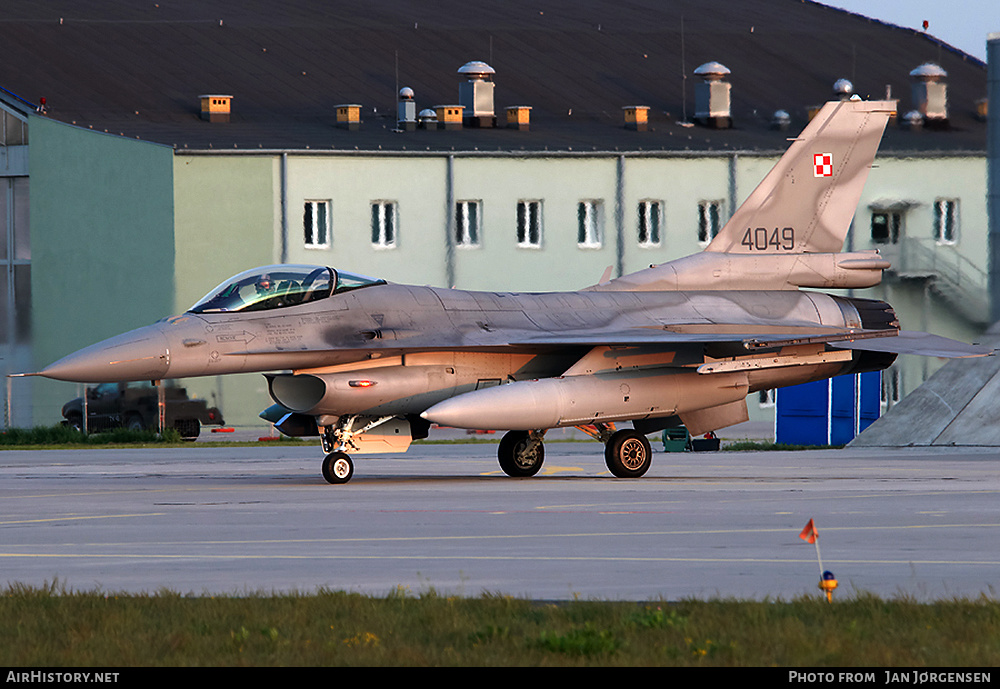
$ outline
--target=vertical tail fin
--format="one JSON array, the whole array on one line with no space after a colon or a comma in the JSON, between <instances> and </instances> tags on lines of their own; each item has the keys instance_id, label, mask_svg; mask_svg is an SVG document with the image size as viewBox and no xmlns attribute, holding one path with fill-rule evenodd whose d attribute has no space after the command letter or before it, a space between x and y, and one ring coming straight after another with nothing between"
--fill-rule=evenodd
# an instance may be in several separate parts
<instances>
[{"instance_id":1,"label":"vertical tail fin","mask_svg":"<svg viewBox=\"0 0 1000 689\"><path fill-rule=\"evenodd\" d=\"M841 101L827 103L800 134L775 166L735 213L709 245L705 251L748 254L835 253L841 250L870 168L889 117L895 110L895 101Z\"/></svg>"}]
</instances>

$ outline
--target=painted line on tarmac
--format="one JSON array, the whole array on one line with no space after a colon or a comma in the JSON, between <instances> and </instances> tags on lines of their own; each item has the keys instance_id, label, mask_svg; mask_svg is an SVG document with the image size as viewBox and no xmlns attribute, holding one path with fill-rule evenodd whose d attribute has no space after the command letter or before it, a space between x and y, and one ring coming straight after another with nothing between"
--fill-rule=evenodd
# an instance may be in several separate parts
<instances>
[{"instance_id":1,"label":"painted line on tarmac","mask_svg":"<svg viewBox=\"0 0 1000 689\"><path fill-rule=\"evenodd\" d=\"M58 559L163 560L230 561L330 560L335 561L354 560L367 561L505 561L562 562L641 562L664 563L732 563L801 564L812 563L812 559L735 557L729 558L632 556L545 556L523 555L367 555L335 554L326 555L308 554L304 555L274 554L259 555L245 554L226 555L222 554L209 555L184 553L173 554L78 553L74 554L38 553L12 553L0 553L0 559ZM907 559L836 559L837 565L934 565L995 566L1000 565L1000 560L929 560Z\"/></svg>"},{"instance_id":2,"label":"painted line on tarmac","mask_svg":"<svg viewBox=\"0 0 1000 689\"><path fill-rule=\"evenodd\" d=\"M69 516L53 517L19 520L0 521L0 526L7 525L14 525L55 522L77 521L107 519L129 518L136 517L165 516L167 513L162 512L157 512L153 513L120 514L110 515Z\"/></svg>"},{"instance_id":3,"label":"painted line on tarmac","mask_svg":"<svg viewBox=\"0 0 1000 689\"><path fill-rule=\"evenodd\" d=\"M789 536L789 542L797 542L799 528L780 527L763 529L688 529L645 531L611 531L567 533L513 534L438 536L399 536L289 539L254 539L189 541L103 542L102 547L125 547L184 546L191 547L212 546L331 544L414 542L499 541L507 541L539 539L601 538L684 536L767 534L784 534ZM1000 523L976 523L972 524L946 524L844 527L823 527L823 533L836 532L887 531L941 529L1000 528ZM151 513L143 516L156 516L162 513Z\"/></svg>"}]
</instances>

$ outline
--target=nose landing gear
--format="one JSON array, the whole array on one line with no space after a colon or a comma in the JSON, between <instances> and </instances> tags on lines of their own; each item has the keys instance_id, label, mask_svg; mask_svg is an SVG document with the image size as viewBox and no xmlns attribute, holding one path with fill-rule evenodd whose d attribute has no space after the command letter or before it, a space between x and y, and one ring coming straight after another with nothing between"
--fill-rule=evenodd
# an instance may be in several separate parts
<instances>
[{"instance_id":1,"label":"nose landing gear","mask_svg":"<svg viewBox=\"0 0 1000 689\"><path fill-rule=\"evenodd\" d=\"M348 482L354 474L354 467L353 462L347 453L339 452L330 452L324 459L322 463L322 474L325 480L331 484L342 484Z\"/></svg>"}]
</instances>

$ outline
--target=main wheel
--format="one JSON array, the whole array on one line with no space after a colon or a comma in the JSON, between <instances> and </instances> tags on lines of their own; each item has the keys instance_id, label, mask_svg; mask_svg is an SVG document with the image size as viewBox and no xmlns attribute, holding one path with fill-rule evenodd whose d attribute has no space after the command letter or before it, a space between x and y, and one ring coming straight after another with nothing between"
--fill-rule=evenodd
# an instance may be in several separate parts
<instances>
[{"instance_id":1,"label":"main wheel","mask_svg":"<svg viewBox=\"0 0 1000 689\"><path fill-rule=\"evenodd\" d=\"M649 442L645 435L630 429L623 429L613 434L606 444L605 451L606 464L613 475L619 478L637 478L646 473L651 464L652 450Z\"/></svg>"},{"instance_id":2,"label":"main wheel","mask_svg":"<svg viewBox=\"0 0 1000 689\"><path fill-rule=\"evenodd\" d=\"M544 446L540 439L532 438L528 431L510 431L502 437L498 450L498 457L501 469L509 476L516 477L529 477L537 474L543 464L544 456Z\"/></svg>"},{"instance_id":3,"label":"main wheel","mask_svg":"<svg viewBox=\"0 0 1000 689\"><path fill-rule=\"evenodd\" d=\"M322 474L326 481L331 484L342 484L348 482L353 475L354 469L352 460L348 455L342 452L332 452L325 457L322 464Z\"/></svg>"}]
</instances>

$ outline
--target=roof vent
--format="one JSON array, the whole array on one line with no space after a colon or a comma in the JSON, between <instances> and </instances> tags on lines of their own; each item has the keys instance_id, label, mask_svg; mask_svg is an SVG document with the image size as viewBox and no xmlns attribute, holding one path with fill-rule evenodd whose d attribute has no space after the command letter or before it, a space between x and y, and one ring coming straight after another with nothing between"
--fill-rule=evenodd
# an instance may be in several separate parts
<instances>
[{"instance_id":1,"label":"roof vent","mask_svg":"<svg viewBox=\"0 0 1000 689\"><path fill-rule=\"evenodd\" d=\"M910 76L913 80L912 89L912 96L915 108L924 116L924 126L930 128L948 128L947 99L947 87L943 80L947 75L946 71L936 64L932 63L924 63L910 72Z\"/></svg>"},{"instance_id":2,"label":"roof vent","mask_svg":"<svg viewBox=\"0 0 1000 689\"><path fill-rule=\"evenodd\" d=\"M463 108L463 119L466 126L475 127L496 127L496 120L494 106L494 84L492 80L495 70L483 61L471 61L460 67L457 73L465 80L459 84L459 100Z\"/></svg>"},{"instance_id":3,"label":"roof vent","mask_svg":"<svg viewBox=\"0 0 1000 689\"><path fill-rule=\"evenodd\" d=\"M434 107L438 129L453 130L461 130L463 123L463 106L459 104L453 104L451 105L438 105Z\"/></svg>"},{"instance_id":4,"label":"roof vent","mask_svg":"<svg viewBox=\"0 0 1000 689\"><path fill-rule=\"evenodd\" d=\"M918 110L911 110L902 117L901 125L904 129L908 129L914 131L921 129L924 124L924 117Z\"/></svg>"},{"instance_id":5,"label":"roof vent","mask_svg":"<svg viewBox=\"0 0 1000 689\"><path fill-rule=\"evenodd\" d=\"M777 110L773 115L771 121L771 128L777 130L782 131L786 131L790 128L791 120L790 114L784 110Z\"/></svg>"},{"instance_id":6,"label":"roof vent","mask_svg":"<svg viewBox=\"0 0 1000 689\"><path fill-rule=\"evenodd\" d=\"M406 131L415 131L417 126L416 104L414 99L415 95L413 89L405 87L398 92L397 113L397 128Z\"/></svg>"},{"instance_id":7,"label":"roof vent","mask_svg":"<svg viewBox=\"0 0 1000 689\"><path fill-rule=\"evenodd\" d=\"M840 78L833 85L833 93L834 97L840 100L849 100L854 92L853 84L848 79Z\"/></svg>"},{"instance_id":8,"label":"roof vent","mask_svg":"<svg viewBox=\"0 0 1000 689\"><path fill-rule=\"evenodd\" d=\"M359 131L361 122L360 113L362 106L358 104L342 104L336 106L337 126L352 131Z\"/></svg>"},{"instance_id":9,"label":"roof vent","mask_svg":"<svg viewBox=\"0 0 1000 689\"><path fill-rule=\"evenodd\" d=\"M507 128L517 129L521 131L528 131L530 127L530 116L531 106L525 106L510 106L505 109L506 115Z\"/></svg>"},{"instance_id":10,"label":"roof vent","mask_svg":"<svg viewBox=\"0 0 1000 689\"><path fill-rule=\"evenodd\" d=\"M437 129L438 125L437 115L434 109L427 108L418 112L417 119L419 128L431 130Z\"/></svg>"},{"instance_id":11,"label":"roof vent","mask_svg":"<svg viewBox=\"0 0 1000 689\"><path fill-rule=\"evenodd\" d=\"M730 70L718 62L713 61L703 64L694 70L694 74L702 77L703 81L695 85L695 120L706 126L719 129L728 128L732 126L730 93L731 85L723 79L730 74Z\"/></svg>"},{"instance_id":12,"label":"roof vent","mask_svg":"<svg viewBox=\"0 0 1000 689\"><path fill-rule=\"evenodd\" d=\"M213 123L230 123L231 101L234 96L228 95L199 95L201 103L201 118L209 121Z\"/></svg>"},{"instance_id":13,"label":"roof vent","mask_svg":"<svg viewBox=\"0 0 1000 689\"><path fill-rule=\"evenodd\" d=\"M648 130L648 114L649 106L635 105L637 106L625 106L622 108L624 116L624 125L626 129L643 132Z\"/></svg>"}]
</instances>

